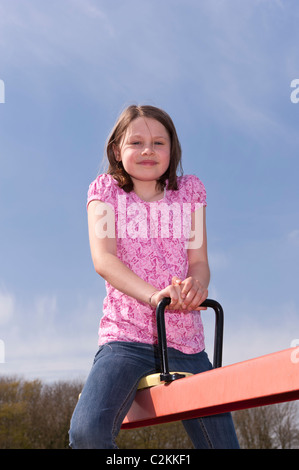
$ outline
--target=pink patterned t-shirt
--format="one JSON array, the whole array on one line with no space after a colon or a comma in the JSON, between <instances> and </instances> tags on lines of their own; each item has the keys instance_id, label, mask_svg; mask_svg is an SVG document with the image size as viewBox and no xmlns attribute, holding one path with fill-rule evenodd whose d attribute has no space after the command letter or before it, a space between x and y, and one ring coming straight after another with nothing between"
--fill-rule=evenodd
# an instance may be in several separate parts
<instances>
[{"instance_id":1,"label":"pink patterned t-shirt","mask_svg":"<svg viewBox=\"0 0 299 470\"><path fill-rule=\"evenodd\" d=\"M101 174L89 185L87 205L91 200L100 200L112 206L115 216L115 226L109 236L115 231L117 246L117 255L121 261L141 278L160 290L171 284L172 277L176 276L183 280L187 277L188 267L187 246L190 235L191 212L206 204L206 192L203 184L195 175L178 176L178 190L165 190L163 199L151 202L142 201L134 191L127 193L121 189L111 175ZM103 303L103 315L100 322L99 333L99 345L112 341L139 342L157 345L157 335L155 309L149 305L124 294L106 282L107 295ZM165 310L165 321L168 347L173 347L187 354L197 353L204 349L204 334L200 311L171 311Z\"/></svg>"}]
</instances>

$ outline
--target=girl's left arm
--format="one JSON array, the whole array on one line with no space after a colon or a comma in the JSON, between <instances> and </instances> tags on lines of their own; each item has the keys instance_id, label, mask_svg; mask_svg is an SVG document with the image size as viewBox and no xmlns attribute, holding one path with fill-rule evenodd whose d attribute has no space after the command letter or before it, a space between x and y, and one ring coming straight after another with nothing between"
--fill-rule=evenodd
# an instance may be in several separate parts
<instances>
[{"instance_id":1,"label":"girl's left arm","mask_svg":"<svg viewBox=\"0 0 299 470\"><path fill-rule=\"evenodd\" d=\"M208 260L207 247L206 216L206 210L204 206L192 213L192 236L189 243L188 252L187 250L189 266L186 279L180 282L181 290L181 296L183 300L183 309L194 310L206 309L198 306L208 297L208 287L210 279L210 272Z\"/></svg>"}]
</instances>

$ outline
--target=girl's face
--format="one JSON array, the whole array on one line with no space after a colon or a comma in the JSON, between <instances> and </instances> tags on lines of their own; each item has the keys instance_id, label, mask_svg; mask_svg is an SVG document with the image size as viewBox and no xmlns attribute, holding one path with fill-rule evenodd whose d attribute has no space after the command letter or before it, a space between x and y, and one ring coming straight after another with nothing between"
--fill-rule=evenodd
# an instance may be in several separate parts
<instances>
[{"instance_id":1,"label":"girl's face","mask_svg":"<svg viewBox=\"0 0 299 470\"><path fill-rule=\"evenodd\" d=\"M118 161L122 161L123 166L132 179L135 185L135 180L142 181L157 181L165 172L168 168L170 161L171 144L169 135L165 127L156 119L139 117L132 121L128 128L124 137L119 147L115 148L115 154Z\"/></svg>"}]
</instances>

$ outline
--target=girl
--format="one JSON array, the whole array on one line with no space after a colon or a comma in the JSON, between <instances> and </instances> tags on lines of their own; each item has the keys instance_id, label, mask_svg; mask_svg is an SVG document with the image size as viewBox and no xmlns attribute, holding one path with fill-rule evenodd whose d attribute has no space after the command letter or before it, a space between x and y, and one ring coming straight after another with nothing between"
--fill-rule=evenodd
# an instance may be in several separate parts
<instances>
[{"instance_id":1,"label":"girl","mask_svg":"<svg viewBox=\"0 0 299 470\"><path fill-rule=\"evenodd\" d=\"M134 398L141 377L156 372L159 368L155 314L156 306L163 297L171 297L171 302L165 315L170 370L180 370L193 373L203 372L212 368L204 348L204 337L199 305L207 298L210 273L208 264L205 219L206 193L202 183L196 176L176 176L181 163L181 148L173 122L166 112L155 107L131 105L121 114L108 140L107 151L109 166L107 173L97 177L89 187L88 196L88 219L91 254L96 272L105 279L107 294L103 306L103 314L99 330L99 346L92 368L72 417L70 433L70 445L74 448L116 448L115 439ZM238 444L230 413L182 422L196 448L237 448Z\"/></svg>"}]
</instances>

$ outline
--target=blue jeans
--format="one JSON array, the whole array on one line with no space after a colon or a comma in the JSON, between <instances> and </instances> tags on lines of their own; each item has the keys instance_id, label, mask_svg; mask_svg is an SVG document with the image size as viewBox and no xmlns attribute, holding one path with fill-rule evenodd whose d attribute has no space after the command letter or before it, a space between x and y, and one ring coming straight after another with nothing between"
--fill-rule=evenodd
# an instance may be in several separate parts
<instances>
[{"instance_id":1,"label":"blue jeans","mask_svg":"<svg viewBox=\"0 0 299 470\"><path fill-rule=\"evenodd\" d=\"M159 356L156 346L141 343L111 342L100 347L94 359L94 363L72 416L70 430L70 446L75 449L116 449L115 439L120 431L121 425L134 399L138 384L141 378L149 374L159 371ZM225 448L230 449L239 447L231 415L230 413L182 421L184 426L195 448L199 449L210 448ZM212 369L211 364L205 351L195 354L185 354L173 348L168 348L169 370L198 373Z\"/></svg>"}]
</instances>

